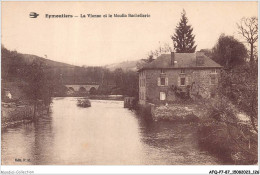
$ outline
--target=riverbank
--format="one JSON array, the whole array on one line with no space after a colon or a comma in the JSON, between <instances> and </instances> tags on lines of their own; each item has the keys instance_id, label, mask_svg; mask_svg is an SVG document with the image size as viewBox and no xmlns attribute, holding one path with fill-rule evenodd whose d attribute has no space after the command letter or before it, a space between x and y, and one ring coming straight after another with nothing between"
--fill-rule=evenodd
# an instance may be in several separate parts
<instances>
[{"instance_id":1,"label":"riverbank","mask_svg":"<svg viewBox=\"0 0 260 175\"><path fill-rule=\"evenodd\" d=\"M138 112L144 117L151 120L156 121L163 121L184 122L196 122L203 118L207 117L207 110L202 108L201 108L200 104L195 103L191 102L185 102L186 103L165 104L167 105L162 104L158 105L152 104L140 105L138 108Z\"/></svg>"},{"instance_id":2,"label":"riverbank","mask_svg":"<svg viewBox=\"0 0 260 175\"><path fill-rule=\"evenodd\" d=\"M56 97L84 97L95 100L114 100L123 101L124 99L125 98L121 95L90 95L84 94L86 95L78 94L69 94L71 95L57 96L53 96Z\"/></svg>"},{"instance_id":3,"label":"riverbank","mask_svg":"<svg viewBox=\"0 0 260 175\"><path fill-rule=\"evenodd\" d=\"M1 129L3 130L9 127L10 127L25 123L29 123L33 121L34 111L33 105L28 103L29 102L22 101L18 101L20 102L2 102L1 105ZM42 115L46 114L47 110L43 105L38 105L38 107L36 113L36 117L42 116Z\"/></svg>"},{"instance_id":4,"label":"riverbank","mask_svg":"<svg viewBox=\"0 0 260 175\"><path fill-rule=\"evenodd\" d=\"M98 100L114 100L123 101L124 99L123 95L89 95L89 99Z\"/></svg>"},{"instance_id":5,"label":"riverbank","mask_svg":"<svg viewBox=\"0 0 260 175\"><path fill-rule=\"evenodd\" d=\"M207 109L207 117L200 120L198 133L199 139L199 143L202 148L219 157L227 163L229 164L244 165L252 165L257 164L258 160L258 133L254 129L251 122L250 117L243 113L234 105L226 99L215 99L210 102L204 103L203 108Z\"/></svg>"},{"instance_id":6,"label":"riverbank","mask_svg":"<svg viewBox=\"0 0 260 175\"><path fill-rule=\"evenodd\" d=\"M166 121L182 123L186 124L191 123L196 123L198 128L198 137L199 145L203 150L207 151L221 159L227 164L244 164L248 165L257 163L257 153L258 143L257 138L258 134L252 127L249 117L245 115L241 118L241 113L236 107L229 102L224 102L217 99L214 101L202 100L194 102L188 102L172 104L160 105L148 104L139 108L139 112L143 118L157 122L162 121ZM220 109L219 105L222 105Z\"/></svg>"},{"instance_id":7,"label":"riverbank","mask_svg":"<svg viewBox=\"0 0 260 175\"><path fill-rule=\"evenodd\" d=\"M199 120L199 117L197 116L202 116L200 111L198 110L198 106L195 104L168 104L170 105L158 106L152 105L151 108L152 119L155 121L166 120L170 121L183 122L195 122Z\"/></svg>"}]
</instances>

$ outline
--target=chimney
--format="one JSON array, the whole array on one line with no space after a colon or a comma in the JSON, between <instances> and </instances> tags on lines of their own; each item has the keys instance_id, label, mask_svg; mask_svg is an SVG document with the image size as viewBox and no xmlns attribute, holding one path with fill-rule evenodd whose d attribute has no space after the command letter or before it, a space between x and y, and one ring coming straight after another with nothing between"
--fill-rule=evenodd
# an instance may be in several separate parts
<instances>
[{"instance_id":1,"label":"chimney","mask_svg":"<svg viewBox=\"0 0 260 175\"><path fill-rule=\"evenodd\" d=\"M174 65L175 61L175 56L174 52L171 52L171 65Z\"/></svg>"}]
</instances>

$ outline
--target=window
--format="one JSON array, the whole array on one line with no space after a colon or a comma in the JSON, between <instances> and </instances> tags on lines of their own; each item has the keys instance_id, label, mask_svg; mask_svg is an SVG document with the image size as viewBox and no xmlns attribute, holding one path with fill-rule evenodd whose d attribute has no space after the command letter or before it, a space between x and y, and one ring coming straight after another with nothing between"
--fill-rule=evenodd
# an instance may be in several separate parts
<instances>
[{"instance_id":1,"label":"window","mask_svg":"<svg viewBox=\"0 0 260 175\"><path fill-rule=\"evenodd\" d=\"M168 78L166 77L158 77L158 81L157 85L160 86L168 86Z\"/></svg>"},{"instance_id":2,"label":"window","mask_svg":"<svg viewBox=\"0 0 260 175\"><path fill-rule=\"evenodd\" d=\"M215 85L216 83L216 77L215 76L211 76L210 83L211 85Z\"/></svg>"},{"instance_id":3,"label":"window","mask_svg":"<svg viewBox=\"0 0 260 175\"><path fill-rule=\"evenodd\" d=\"M164 74L165 73L165 69L161 69L161 74Z\"/></svg>"},{"instance_id":4,"label":"window","mask_svg":"<svg viewBox=\"0 0 260 175\"><path fill-rule=\"evenodd\" d=\"M165 81L166 83L165 78L160 78L161 85L164 86L167 84L165 83Z\"/></svg>"},{"instance_id":5,"label":"window","mask_svg":"<svg viewBox=\"0 0 260 175\"><path fill-rule=\"evenodd\" d=\"M161 101L166 100L166 93L164 92L160 92L160 100L163 100Z\"/></svg>"},{"instance_id":6,"label":"window","mask_svg":"<svg viewBox=\"0 0 260 175\"><path fill-rule=\"evenodd\" d=\"M185 69L181 69L181 74L184 74L185 73Z\"/></svg>"},{"instance_id":7,"label":"window","mask_svg":"<svg viewBox=\"0 0 260 175\"><path fill-rule=\"evenodd\" d=\"M212 69L211 72L212 73L216 74L217 73L217 69Z\"/></svg>"},{"instance_id":8,"label":"window","mask_svg":"<svg viewBox=\"0 0 260 175\"><path fill-rule=\"evenodd\" d=\"M181 82L181 86L185 86L185 78L180 78Z\"/></svg>"}]
</instances>

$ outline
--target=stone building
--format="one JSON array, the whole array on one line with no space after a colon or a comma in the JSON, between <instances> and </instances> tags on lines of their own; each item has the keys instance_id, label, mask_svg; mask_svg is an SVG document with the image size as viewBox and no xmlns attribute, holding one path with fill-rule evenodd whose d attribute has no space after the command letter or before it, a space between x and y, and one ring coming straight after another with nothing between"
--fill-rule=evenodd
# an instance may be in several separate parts
<instances>
[{"instance_id":1,"label":"stone building","mask_svg":"<svg viewBox=\"0 0 260 175\"><path fill-rule=\"evenodd\" d=\"M214 91L216 88L218 83L221 66L206 56L202 52L190 53L176 53L172 52L171 54L164 54L160 55L157 59L150 63L145 64L142 68L138 70L139 74L139 103L141 104L152 103L156 104L160 103L173 102L178 99L183 98L188 94L191 96L199 96L205 98L209 98L214 95Z\"/></svg>"}]
</instances>

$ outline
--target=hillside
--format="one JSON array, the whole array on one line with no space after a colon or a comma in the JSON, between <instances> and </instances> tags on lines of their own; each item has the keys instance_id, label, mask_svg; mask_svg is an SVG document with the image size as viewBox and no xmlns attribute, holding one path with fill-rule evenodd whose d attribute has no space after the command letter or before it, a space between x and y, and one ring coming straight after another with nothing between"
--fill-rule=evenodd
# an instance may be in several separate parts
<instances>
[{"instance_id":1,"label":"hillside","mask_svg":"<svg viewBox=\"0 0 260 175\"><path fill-rule=\"evenodd\" d=\"M55 61L41 57L35 55L25 54L21 54L21 58L27 63L31 63L35 60L38 60L44 63L46 66L50 67L54 67L56 68L61 67L65 68L63 67L71 68L76 67L76 66L65 63Z\"/></svg>"},{"instance_id":2,"label":"hillside","mask_svg":"<svg viewBox=\"0 0 260 175\"><path fill-rule=\"evenodd\" d=\"M123 62L116 64L107 65L107 67L95 66L76 66L47 59L35 55L19 53L15 51L11 51L7 49L2 46L1 56L2 66L1 64L2 82L3 88L11 90L11 87L18 86L19 84L23 85L28 80L27 78L30 73L32 64L35 60L39 60L43 64L43 68L45 75L49 77L54 83L59 85L64 84L100 84L99 93L107 95L110 94L126 94L131 96L135 96L138 85L138 79L136 71L136 63L139 61L129 61ZM121 68L128 71L113 71L117 68ZM130 81L134 85L128 86Z\"/></svg>"},{"instance_id":3,"label":"hillside","mask_svg":"<svg viewBox=\"0 0 260 175\"><path fill-rule=\"evenodd\" d=\"M25 54L14 51L11 51L2 46L1 51L1 55L2 73L11 73L26 65L30 65L32 62L36 60L42 62L46 67L51 68L61 68L70 69L78 67L73 65L72 65L55 61L34 55L29 54Z\"/></svg>"},{"instance_id":4,"label":"hillside","mask_svg":"<svg viewBox=\"0 0 260 175\"><path fill-rule=\"evenodd\" d=\"M137 60L133 61L126 61L118 63L110 64L111 65L106 65L105 68L107 68L112 71L113 71L118 68L122 68L124 70L128 70L137 71L137 66L136 66L139 61L140 63L140 60Z\"/></svg>"}]
</instances>

